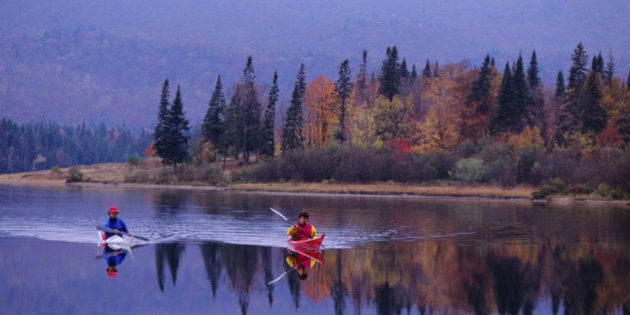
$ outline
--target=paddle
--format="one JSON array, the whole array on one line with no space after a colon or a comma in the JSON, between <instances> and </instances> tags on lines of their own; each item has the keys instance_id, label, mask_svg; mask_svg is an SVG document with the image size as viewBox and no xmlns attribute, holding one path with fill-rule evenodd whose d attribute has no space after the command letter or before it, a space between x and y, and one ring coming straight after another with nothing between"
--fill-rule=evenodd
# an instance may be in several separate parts
<instances>
[{"instance_id":1,"label":"paddle","mask_svg":"<svg viewBox=\"0 0 630 315\"><path fill-rule=\"evenodd\" d=\"M277 210L273 208L270 207L269 209L280 216L281 217L287 222L292 225L294 225L294 223L292 222L281 213Z\"/></svg>"},{"instance_id":2,"label":"paddle","mask_svg":"<svg viewBox=\"0 0 630 315\"><path fill-rule=\"evenodd\" d=\"M280 275L280 276L273 280L269 282L268 281L268 285L271 285L277 282L283 278L284 276L292 270L294 269L292 268L288 270L287 270Z\"/></svg>"},{"instance_id":3,"label":"paddle","mask_svg":"<svg viewBox=\"0 0 630 315\"><path fill-rule=\"evenodd\" d=\"M133 234L127 233L122 231L118 231L118 233L120 233L124 235L142 240L148 242L149 240L148 238L140 236ZM98 226L97 224L96 229L98 230L110 233L116 233L116 231L112 229L102 226Z\"/></svg>"},{"instance_id":4,"label":"paddle","mask_svg":"<svg viewBox=\"0 0 630 315\"><path fill-rule=\"evenodd\" d=\"M306 234L308 234L303 230L296 224L291 221L281 213L277 210L273 208L270 207L269 209L280 216L281 217L288 223L292 226L296 226L298 229Z\"/></svg>"}]
</instances>

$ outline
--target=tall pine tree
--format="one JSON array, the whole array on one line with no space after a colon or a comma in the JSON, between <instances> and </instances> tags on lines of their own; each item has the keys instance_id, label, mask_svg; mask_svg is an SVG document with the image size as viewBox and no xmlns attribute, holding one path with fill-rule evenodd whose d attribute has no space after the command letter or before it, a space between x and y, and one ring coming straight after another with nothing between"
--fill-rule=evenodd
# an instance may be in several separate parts
<instances>
[{"instance_id":1,"label":"tall pine tree","mask_svg":"<svg viewBox=\"0 0 630 315\"><path fill-rule=\"evenodd\" d=\"M547 127L545 122L544 107L545 107L544 100L544 93L542 83L539 77L539 71L537 59L535 50L534 52L533 50L527 73L527 77L529 96L529 103L525 111L525 124L531 127L538 126L544 139L545 138Z\"/></svg>"},{"instance_id":2,"label":"tall pine tree","mask_svg":"<svg viewBox=\"0 0 630 315\"><path fill-rule=\"evenodd\" d=\"M564 104L557 118L557 128L554 138L560 145L566 144L567 137L573 134L582 133L589 133L593 136L598 133L605 127L607 118L605 111L599 104L601 97L598 81L601 76L598 74L601 68L599 58L594 58L593 60L591 73L587 73L586 66L588 57L581 42L574 51L572 58L573 63L570 71Z\"/></svg>"},{"instance_id":3,"label":"tall pine tree","mask_svg":"<svg viewBox=\"0 0 630 315\"><path fill-rule=\"evenodd\" d=\"M343 144L346 139L346 119L350 98L352 94L353 82L352 84L351 73L352 70L349 65L349 61L346 59L341 64L339 70L339 77L335 85L335 90L339 103L339 128L335 135L336 140Z\"/></svg>"},{"instance_id":4,"label":"tall pine tree","mask_svg":"<svg viewBox=\"0 0 630 315\"><path fill-rule=\"evenodd\" d=\"M299 70L292 94L289 108L287 110L285 121L282 134L282 153L300 149L303 149L303 109L304 95L306 86L305 69L304 64L302 63Z\"/></svg>"},{"instance_id":5,"label":"tall pine tree","mask_svg":"<svg viewBox=\"0 0 630 315\"><path fill-rule=\"evenodd\" d=\"M431 72L431 67L429 61L430 60L427 60L424 68L422 74L424 78L430 78L432 77Z\"/></svg>"},{"instance_id":6,"label":"tall pine tree","mask_svg":"<svg viewBox=\"0 0 630 315\"><path fill-rule=\"evenodd\" d=\"M264 113L261 135L260 146L261 144L260 154L264 157L273 157L275 152L275 142L274 138L275 124L275 110L276 104L279 98L278 75L276 70L274 73L273 82L269 92L267 106Z\"/></svg>"},{"instance_id":7,"label":"tall pine tree","mask_svg":"<svg viewBox=\"0 0 630 315\"><path fill-rule=\"evenodd\" d=\"M258 151L259 145L259 136L261 109L262 105L258 98L258 94L255 82L255 72L251 55L250 57L249 55L246 66L243 71L243 80L242 99L240 103L242 106L241 114L243 119L243 129L242 133L243 139L243 145L242 149L243 153L243 160L245 164L249 163L250 152Z\"/></svg>"},{"instance_id":8,"label":"tall pine tree","mask_svg":"<svg viewBox=\"0 0 630 315\"><path fill-rule=\"evenodd\" d=\"M170 117L169 88L169 81L167 78L163 84L160 99L158 112L157 123L153 134L154 146L157 156L162 157L162 162L165 166L167 162L164 158L167 154L169 147L168 138L171 132L169 126Z\"/></svg>"},{"instance_id":9,"label":"tall pine tree","mask_svg":"<svg viewBox=\"0 0 630 315\"><path fill-rule=\"evenodd\" d=\"M179 85L176 92L176 95L171 108L171 112L169 122L171 133L171 144L170 153L168 159L169 164L173 164L175 168L179 164L188 162L190 158L188 140L190 139L189 130L189 123L185 115L183 108L183 103Z\"/></svg>"},{"instance_id":10,"label":"tall pine tree","mask_svg":"<svg viewBox=\"0 0 630 315\"><path fill-rule=\"evenodd\" d=\"M512 105L513 110L512 114L513 123L510 129L514 133L520 133L523 129L527 121L526 117L526 113L529 109L528 108L531 103L530 95L528 91L528 87L525 75L523 59L520 53L516 63L515 70L512 79L513 107Z\"/></svg>"},{"instance_id":11,"label":"tall pine tree","mask_svg":"<svg viewBox=\"0 0 630 315\"><path fill-rule=\"evenodd\" d=\"M615 70L615 65L612 53L609 55L609 59L606 64L603 75L603 80L605 84L610 86L611 85Z\"/></svg>"},{"instance_id":12,"label":"tall pine tree","mask_svg":"<svg viewBox=\"0 0 630 315\"><path fill-rule=\"evenodd\" d=\"M560 70L557 75L556 82L556 86L554 96L554 98L558 99L562 99L564 97L565 91L565 82L563 74L564 73Z\"/></svg>"},{"instance_id":13,"label":"tall pine tree","mask_svg":"<svg viewBox=\"0 0 630 315\"><path fill-rule=\"evenodd\" d=\"M467 98L461 113L461 119L460 134L464 140L474 140L488 131L489 126L493 109L492 108L491 82L493 77L490 64L490 57L488 53L485 58L479 71L477 79L472 84L471 93ZM436 72L434 72L434 77L436 76Z\"/></svg>"},{"instance_id":14,"label":"tall pine tree","mask_svg":"<svg viewBox=\"0 0 630 315\"><path fill-rule=\"evenodd\" d=\"M514 113L513 104L514 94L512 88L513 87L512 78L509 62L507 62L505 67L498 96L498 107L497 112L493 117L490 123L490 129L493 134L497 134L510 131L513 123L514 125Z\"/></svg>"},{"instance_id":15,"label":"tall pine tree","mask_svg":"<svg viewBox=\"0 0 630 315\"><path fill-rule=\"evenodd\" d=\"M400 65L398 61L398 54L396 46L386 48L386 59L383 61L379 78L380 83L379 88L379 93L387 98L391 102L394 96L398 94L399 92L401 78L400 73Z\"/></svg>"},{"instance_id":16,"label":"tall pine tree","mask_svg":"<svg viewBox=\"0 0 630 315\"><path fill-rule=\"evenodd\" d=\"M597 135L606 127L608 117L605 109L600 104L602 98L601 83L603 71L598 72L603 69L603 61L600 54L598 58L597 67L597 73L594 68L593 68L587 79L586 86L586 96L585 107L583 111L582 126L581 132L586 134Z\"/></svg>"},{"instance_id":17,"label":"tall pine tree","mask_svg":"<svg viewBox=\"0 0 630 315\"><path fill-rule=\"evenodd\" d=\"M208 108L202 124L202 131L204 139L211 142L215 149L220 149L221 145L220 141L224 126L223 125L223 116L227 102L223 89L220 74L217 79L213 93L209 102Z\"/></svg>"}]
</instances>

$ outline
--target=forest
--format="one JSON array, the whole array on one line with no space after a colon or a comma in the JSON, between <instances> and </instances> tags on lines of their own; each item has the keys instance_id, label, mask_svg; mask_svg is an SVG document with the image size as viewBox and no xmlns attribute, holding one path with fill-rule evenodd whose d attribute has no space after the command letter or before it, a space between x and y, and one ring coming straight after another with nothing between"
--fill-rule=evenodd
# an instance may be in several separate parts
<instances>
[{"instance_id":1,"label":"forest","mask_svg":"<svg viewBox=\"0 0 630 315\"><path fill-rule=\"evenodd\" d=\"M0 174L43 170L78 165L85 165L110 162L128 162L141 159L146 148L150 146L152 139L151 134L146 132L134 133L129 128L121 127L116 129L107 127L102 122L96 129L88 128L84 123L76 127L62 126L52 122L44 122L29 124L18 124L8 119L0 119Z\"/></svg>"},{"instance_id":2,"label":"forest","mask_svg":"<svg viewBox=\"0 0 630 315\"><path fill-rule=\"evenodd\" d=\"M569 73L558 72L555 87L545 88L540 77L536 51L532 52L527 65L520 53L500 71L492 56L487 55L480 66L471 67L465 62L442 65L428 60L422 69L407 65L406 59L399 56L396 46L387 47L381 67L377 72L367 70L367 51L363 51L362 62L355 73L347 59L340 63L337 79L320 75L308 82L305 64L299 67L286 112L277 112L279 100L278 73L274 74L271 85L257 81L252 55L248 57L240 79L227 92L218 74L202 125L190 128L179 85L171 102L169 79L163 82L156 125L149 144L144 133L134 151L123 151L115 161L142 152L149 156L155 153L166 166L206 167L210 164L224 165L226 159L237 159L243 167L230 174L233 182L262 182L285 181L370 183L377 182L429 183L439 181L474 183L491 183L506 186L524 184L540 186L538 197L561 192L584 194L595 192L610 198L625 198L630 192L630 77L623 79L615 73L613 54L605 61L601 54L590 57L580 42L571 54ZM58 164L74 163L77 159L53 159L59 152L40 152L42 147L21 148L19 142L5 142L6 133L0 131L3 147L0 163L2 173L24 170L3 166L16 159L15 152L24 152L18 161L30 169L51 167L41 162L34 166L39 155ZM123 133L111 134L97 148L113 147ZM83 145L78 147L83 149L97 147Z\"/></svg>"}]
</instances>

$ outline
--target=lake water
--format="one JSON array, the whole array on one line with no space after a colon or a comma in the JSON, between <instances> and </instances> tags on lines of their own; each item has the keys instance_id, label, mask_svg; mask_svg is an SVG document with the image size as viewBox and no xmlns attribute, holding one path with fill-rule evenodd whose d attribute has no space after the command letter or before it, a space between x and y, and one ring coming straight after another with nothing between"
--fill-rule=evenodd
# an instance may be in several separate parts
<instances>
[{"instance_id":1,"label":"lake water","mask_svg":"<svg viewBox=\"0 0 630 315\"><path fill-rule=\"evenodd\" d=\"M391 314L624 314L630 311L630 208L626 206L563 206L520 202L477 200L442 200L403 196L389 197L325 195L274 194L176 189L137 189L109 186L48 188L38 187L0 186L0 314ZM323 264L314 262L303 281L286 261L295 257L286 250L286 222L268 208L274 207L293 220L301 210L307 210L319 234L327 234L322 250ZM110 205L116 205L131 231L151 239L125 254L113 278L107 274L105 260L116 256L99 246L96 225L103 224Z\"/></svg>"}]
</instances>

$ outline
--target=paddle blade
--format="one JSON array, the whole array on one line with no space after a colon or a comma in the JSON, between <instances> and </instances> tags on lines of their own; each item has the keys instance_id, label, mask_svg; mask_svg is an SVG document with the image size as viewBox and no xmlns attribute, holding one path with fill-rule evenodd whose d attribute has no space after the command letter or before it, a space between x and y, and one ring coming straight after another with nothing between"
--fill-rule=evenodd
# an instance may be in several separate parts
<instances>
[{"instance_id":1,"label":"paddle blade","mask_svg":"<svg viewBox=\"0 0 630 315\"><path fill-rule=\"evenodd\" d=\"M286 221L290 223L291 223L288 218L287 218L281 213L277 210L273 208L270 207L269 209L281 217Z\"/></svg>"}]
</instances>

